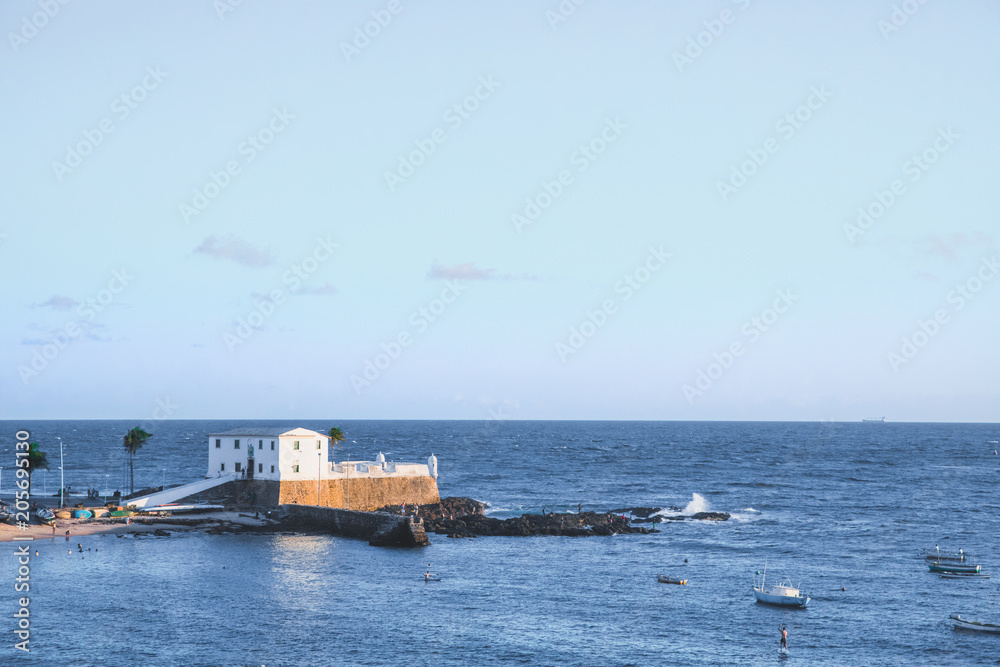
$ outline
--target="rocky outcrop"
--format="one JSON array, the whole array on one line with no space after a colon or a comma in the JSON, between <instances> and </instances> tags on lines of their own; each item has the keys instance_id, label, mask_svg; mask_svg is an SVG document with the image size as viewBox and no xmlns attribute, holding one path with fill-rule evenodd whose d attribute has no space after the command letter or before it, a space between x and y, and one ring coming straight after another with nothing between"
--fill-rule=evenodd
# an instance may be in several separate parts
<instances>
[{"instance_id":1,"label":"rocky outcrop","mask_svg":"<svg viewBox=\"0 0 1000 667\"><path fill-rule=\"evenodd\" d=\"M724 512L700 512L688 515L680 513L684 510L678 507L658 508L642 507L640 508L630 508L611 510L611 512L619 514L632 514L634 523L658 523L669 521L701 520L714 521L727 521L731 515ZM676 513L674 514L658 514L664 511Z\"/></svg>"},{"instance_id":2,"label":"rocky outcrop","mask_svg":"<svg viewBox=\"0 0 1000 667\"><path fill-rule=\"evenodd\" d=\"M650 528L635 526L627 519L622 519L622 513L596 512L531 514L506 519L484 516L486 504L467 498L447 498L438 503L405 508L407 514L415 513L423 520L425 531L454 537L552 535L577 537L634 533L647 534L659 531ZM400 514L404 511L401 506L385 506L378 511Z\"/></svg>"},{"instance_id":3,"label":"rocky outcrop","mask_svg":"<svg viewBox=\"0 0 1000 667\"><path fill-rule=\"evenodd\" d=\"M422 546L429 543L421 520L380 512L366 512L325 507L320 507L291 504L280 507L284 514L283 521L284 526L310 530L322 530L337 535L368 540L374 546Z\"/></svg>"}]
</instances>

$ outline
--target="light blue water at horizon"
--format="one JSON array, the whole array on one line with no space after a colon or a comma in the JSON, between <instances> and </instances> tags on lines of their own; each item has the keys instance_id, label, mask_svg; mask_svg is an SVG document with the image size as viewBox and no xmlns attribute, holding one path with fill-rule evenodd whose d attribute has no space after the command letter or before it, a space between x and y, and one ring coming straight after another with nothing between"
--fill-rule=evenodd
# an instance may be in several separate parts
<instances>
[{"instance_id":1,"label":"light blue water at horizon","mask_svg":"<svg viewBox=\"0 0 1000 667\"><path fill-rule=\"evenodd\" d=\"M790 626L791 660L810 665L998 664L1000 637L953 631L945 621L950 613L1000 620L998 580L946 580L930 574L918 552L935 544L981 554L984 570L1000 576L1000 457L993 456L1000 426L992 424L341 421L355 458L381 452L397 460L424 460L432 451L439 458L441 495L466 495L487 501L498 517L549 508L561 510L684 505L698 492L713 510L735 513L727 523L660 524L661 534L584 538L487 538L456 540L434 535L427 549L381 549L331 536L218 536L179 532L168 538L74 537L72 555L64 541L41 540L32 567L32 653L17 664L292 665L327 664L543 664L572 665L771 664L777 662L777 625ZM67 483L81 490L122 465L120 435L135 423L118 421L7 422L3 458L13 460L13 433L25 427L57 461L59 434L65 443ZM204 475L208 432L274 422L162 421L136 460L136 486L187 482ZM807 610L776 609L754 604L749 585L767 556L769 577L791 576L814 599ZM690 582L684 587L656 584L656 573L684 575ZM426 585L420 579L429 562L444 581ZM15 604L12 587L0 603L9 620ZM324 431L334 423L299 421L292 424ZM13 582L13 559L6 557L3 577ZM14 661L10 644L0 649L5 663ZM76 541L98 552L76 553Z\"/></svg>"}]
</instances>

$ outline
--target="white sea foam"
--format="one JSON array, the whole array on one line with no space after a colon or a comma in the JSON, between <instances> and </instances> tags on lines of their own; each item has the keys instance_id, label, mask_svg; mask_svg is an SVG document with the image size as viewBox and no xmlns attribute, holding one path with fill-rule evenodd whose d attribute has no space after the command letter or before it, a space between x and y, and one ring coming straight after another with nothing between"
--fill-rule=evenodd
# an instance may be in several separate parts
<instances>
[{"instance_id":1,"label":"white sea foam","mask_svg":"<svg viewBox=\"0 0 1000 667\"><path fill-rule=\"evenodd\" d=\"M697 493L692 493L692 499L681 512L682 515L692 515L701 512L705 512L709 511L709 505L703 496Z\"/></svg>"}]
</instances>

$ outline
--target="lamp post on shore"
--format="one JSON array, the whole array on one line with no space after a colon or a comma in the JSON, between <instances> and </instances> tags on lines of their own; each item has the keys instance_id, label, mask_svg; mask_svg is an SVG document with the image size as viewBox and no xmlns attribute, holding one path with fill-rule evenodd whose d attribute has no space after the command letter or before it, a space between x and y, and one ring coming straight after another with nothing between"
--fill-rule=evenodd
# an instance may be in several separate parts
<instances>
[{"instance_id":1,"label":"lamp post on shore","mask_svg":"<svg viewBox=\"0 0 1000 667\"><path fill-rule=\"evenodd\" d=\"M57 438L60 442L60 464L59 468L60 472L60 503L59 508L63 507L64 499L64 490L65 492L63 465L63 444L61 438L57 436Z\"/></svg>"},{"instance_id":2,"label":"lamp post on shore","mask_svg":"<svg viewBox=\"0 0 1000 667\"><path fill-rule=\"evenodd\" d=\"M104 496L105 502L106 505L107 503L108 490L109 478L109 474L105 474L106 480L106 487Z\"/></svg>"},{"instance_id":3,"label":"lamp post on shore","mask_svg":"<svg viewBox=\"0 0 1000 667\"><path fill-rule=\"evenodd\" d=\"M317 505L321 507L321 470L322 466L321 455L321 451L318 451L317 454L318 465L317 478Z\"/></svg>"},{"instance_id":4,"label":"lamp post on shore","mask_svg":"<svg viewBox=\"0 0 1000 667\"><path fill-rule=\"evenodd\" d=\"M0 467L0 500L2 500L2 467Z\"/></svg>"}]
</instances>

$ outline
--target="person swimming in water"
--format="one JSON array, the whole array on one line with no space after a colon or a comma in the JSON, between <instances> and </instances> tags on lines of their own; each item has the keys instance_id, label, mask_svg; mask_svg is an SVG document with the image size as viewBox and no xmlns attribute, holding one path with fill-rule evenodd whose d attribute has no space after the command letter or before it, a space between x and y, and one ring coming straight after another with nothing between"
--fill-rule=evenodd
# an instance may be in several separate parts
<instances>
[{"instance_id":1,"label":"person swimming in water","mask_svg":"<svg viewBox=\"0 0 1000 667\"><path fill-rule=\"evenodd\" d=\"M788 633L786 627L783 625L779 626L781 634L780 644L780 648L787 651L788 646L787 645L787 639Z\"/></svg>"}]
</instances>

